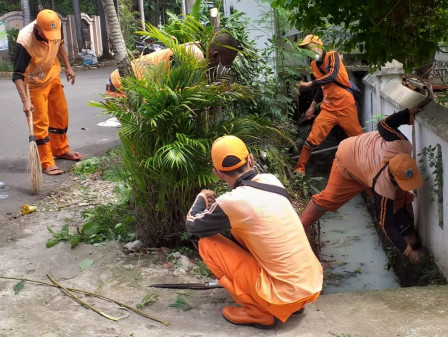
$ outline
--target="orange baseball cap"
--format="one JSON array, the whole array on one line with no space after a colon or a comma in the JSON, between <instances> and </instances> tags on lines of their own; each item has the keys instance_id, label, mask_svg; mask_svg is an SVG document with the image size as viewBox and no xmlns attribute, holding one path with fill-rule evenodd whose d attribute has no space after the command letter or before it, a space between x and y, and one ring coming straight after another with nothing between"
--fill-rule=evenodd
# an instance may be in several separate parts
<instances>
[{"instance_id":1,"label":"orange baseball cap","mask_svg":"<svg viewBox=\"0 0 448 337\"><path fill-rule=\"evenodd\" d=\"M391 172L400 188L405 191L413 190L418 188L423 184L423 180L418 170L417 165L414 159L410 156L406 154L398 154L392 158L389 162L389 167Z\"/></svg>"},{"instance_id":2,"label":"orange baseball cap","mask_svg":"<svg viewBox=\"0 0 448 337\"><path fill-rule=\"evenodd\" d=\"M306 46L312 43L312 44L316 44L322 46L323 46L323 42L322 41L318 36L313 34L308 34L299 45L299 47L304 48L306 48Z\"/></svg>"},{"instance_id":3,"label":"orange baseball cap","mask_svg":"<svg viewBox=\"0 0 448 337\"><path fill-rule=\"evenodd\" d=\"M56 12L51 10L45 9L38 13L36 20L36 24L41 28L46 38L50 41L57 40L61 40L61 21L58 16Z\"/></svg>"},{"instance_id":4,"label":"orange baseball cap","mask_svg":"<svg viewBox=\"0 0 448 337\"><path fill-rule=\"evenodd\" d=\"M235 136L229 135L218 138L214 141L212 145L211 152L212 161L215 168L221 171L231 171L236 169L240 167L246 163L249 153L247 148L245 144L242 140ZM231 166L224 166L225 158L233 157L235 164Z\"/></svg>"}]
</instances>

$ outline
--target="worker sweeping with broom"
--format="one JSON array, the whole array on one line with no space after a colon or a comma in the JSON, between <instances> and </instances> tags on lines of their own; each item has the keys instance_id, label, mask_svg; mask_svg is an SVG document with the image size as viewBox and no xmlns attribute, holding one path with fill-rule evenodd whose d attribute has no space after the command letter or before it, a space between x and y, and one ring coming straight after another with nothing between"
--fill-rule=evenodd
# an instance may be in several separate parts
<instances>
[{"instance_id":1,"label":"worker sweeping with broom","mask_svg":"<svg viewBox=\"0 0 448 337\"><path fill-rule=\"evenodd\" d=\"M55 164L54 157L62 159L78 161L82 157L80 153L72 151L69 147L66 133L68 128L68 109L59 74L61 70L59 59L64 63L67 81L74 85L75 79L75 74L69 63L62 37L61 22L56 12L44 8L37 16L36 20L24 27L19 33L17 41L14 59L14 69L12 77L23 104L23 109L28 119L32 114L34 137L29 141L35 141L37 146L42 170L46 175L58 175L64 172ZM30 98L27 94L27 84L29 86Z\"/></svg>"}]
</instances>

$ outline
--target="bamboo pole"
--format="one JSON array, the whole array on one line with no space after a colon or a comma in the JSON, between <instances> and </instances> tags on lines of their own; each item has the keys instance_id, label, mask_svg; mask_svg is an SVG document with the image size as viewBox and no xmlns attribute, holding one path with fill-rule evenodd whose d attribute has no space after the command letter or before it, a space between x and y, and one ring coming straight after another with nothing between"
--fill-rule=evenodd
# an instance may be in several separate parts
<instances>
[{"instance_id":1,"label":"bamboo pole","mask_svg":"<svg viewBox=\"0 0 448 337\"><path fill-rule=\"evenodd\" d=\"M170 324L166 322L145 313L135 308L123 303L102 295L82 290L74 288L66 287L70 291L82 293L86 295L96 297L107 301L116 303L116 304L132 311L142 316L158 322L164 324L166 327ZM56 288L61 288L61 286L53 284L46 282L34 280L23 278L0 276L0 279L14 280L21 281L25 281L38 284Z\"/></svg>"},{"instance_id":2,"label":"bamboo pole","mask_svg":"<svg viewBox=\"0 0 448 337\"><path fill-rule=\"evenodd\" d=\"M111 316L100 311L91 305L81 299L72 293L66 288L59 284L54 280L50 274L46 274L46 276L50 279L52 283L56 285L68 295L87 308L106 318L114 321L118 321L118 318L114 317Z\"/></svg>"}]
</instances>

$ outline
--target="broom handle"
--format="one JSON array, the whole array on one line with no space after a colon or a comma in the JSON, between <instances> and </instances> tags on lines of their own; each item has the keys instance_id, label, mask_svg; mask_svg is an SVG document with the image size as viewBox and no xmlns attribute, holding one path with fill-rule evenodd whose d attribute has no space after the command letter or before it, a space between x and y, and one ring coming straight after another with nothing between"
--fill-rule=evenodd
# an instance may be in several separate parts
<instances>
[{"instance_id":1,"label":"broom handle","mask_svg":"<svg viewBox=\"0 0 448 337\"><path fill-rule=\"evenodd\" d=\"M31 109L29 112L29 114L27 120L28 120L28 124L29 128L30 136L34 136L33 125L33 114ZM29 86L30 85L26 84L26 91L27 99L30 100L30 91Z\"/></svg>"}]
</instances>

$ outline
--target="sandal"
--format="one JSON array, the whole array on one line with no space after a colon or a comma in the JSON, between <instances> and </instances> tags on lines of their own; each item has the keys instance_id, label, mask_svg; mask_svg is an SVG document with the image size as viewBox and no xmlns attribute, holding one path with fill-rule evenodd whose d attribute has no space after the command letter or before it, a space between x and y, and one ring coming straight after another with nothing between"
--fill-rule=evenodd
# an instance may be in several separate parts
<instances>
[{"instance_id":1,"label":"sandal","mask_svg":"<svg viewBox=\"0 0 448 337\"><path fill-rule=\"evenodd\" d=\"M58 156L54 156L56 157L54 158L61 159L76 161L80 161L82 157L82 156L79 152L75 152L70 150L68 151L62 155Z\"/></svg>"},{"instance_id":2,"label":"sandal","mask_svg":"<svg viewBox=\"0 0 448 337\"><path fill-rule=\"evenodd\" d=\"M51 176L61 175L63 172L60 168L54 165L49 167L48 167L42 171L44 173Z\"/></svg>"}]
</instances>

